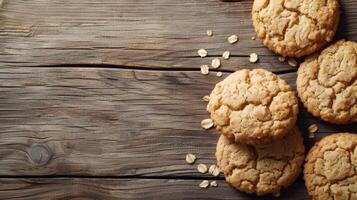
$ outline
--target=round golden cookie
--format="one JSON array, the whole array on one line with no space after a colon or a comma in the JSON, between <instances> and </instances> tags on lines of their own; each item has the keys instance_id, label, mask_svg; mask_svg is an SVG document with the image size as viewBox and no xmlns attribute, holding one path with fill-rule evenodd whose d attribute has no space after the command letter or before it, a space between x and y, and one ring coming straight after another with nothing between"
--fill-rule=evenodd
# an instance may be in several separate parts
<instances>
[{"instance_id":1,"label":"round golden cookie","mask_svg":"<svg viewBox=\"0 0 357 200\"><path fill-rule=\"evenodd\" d=\"M264 45L276 53L280 54L285 57L300 57L315 52L324 46L333 39L338 26L340 14L338 0L255 0L252 9L252 18L254 27L258 38L262 39Z\"/></svg>"},{"instance_id":2,"label":"round golden cookie","mask_svg":"<svg viewBox=\"0 0 357 200\"><path fill-rule=\"evenodd\" d=\"M357 200L357 134L347 133L339 133L337 134L333 134L325 137L315 144L309 152L306 158L306 162L304 168L304 174L305 184L309 194L313 200L328 200L332 199L337 200Z\"/></svg>"},{"instance_id":3,"label":"round golden cookie","mask_svg":"<svg viewBox=\"0 0 357 200\"><path fill-rule=\"evenodd\" d=\"M357 43L355 42L341 40L323 50L320 54L316 54L307 58L299 67L297 79L297 86L298 94L302 102L309 112L315 116L332 123L339 124L343 124L357 122Z\"/></svg>"},{"instance_id":4,"label":"round golden cookie","mask_svg":"<svg viewBox=\"0 0 357 200\"><path fill-rule=\"evenodd\" d=\"M287 187L293 183L300 174L302 165L304 160L304 154L305 150L301 134L297 128L293 128L285 137L270 144L259 146L247 145L240 143L236 143L221 135L218 142L216 151L217 165L225 175L226 179L232 186L241 191L248 193L254 193L258 195L264 195L268 194L279 195L281 189Z\"/></svg>"},{"instance_id":5,"label":"round golden cookie","mask_svg":"<svg viewBox=\"0 0 357 200\"><path fill-rule=\"evenodd\" d=\"M230 75L222 81L217 84L210 95L210 100L207 107L208 112L210 112L211 118L214 122L216 129L229 138L234 138L235 141L248 144L264 144L283 137L295 124L298 112L298 100L291 88L287 83L276 75L266 70L260 69L249 70L244 69L236 72Z\"/></svg>"}]
</instances>

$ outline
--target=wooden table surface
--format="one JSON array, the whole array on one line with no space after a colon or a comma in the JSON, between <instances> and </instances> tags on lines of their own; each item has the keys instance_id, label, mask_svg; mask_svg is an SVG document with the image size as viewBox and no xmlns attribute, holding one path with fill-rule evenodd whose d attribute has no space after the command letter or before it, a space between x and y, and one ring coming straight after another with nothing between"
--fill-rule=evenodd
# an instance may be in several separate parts
<instances>
[{"instance_id":1,"label":"wooden table surface","mask_svg":"<svg viewBox=\"0 0 357 200\"><path fill-rule=\"evenodd\" d=\"M202 97L209 94L215 84L233 71L244 68L266 68L276 73L295 87L296 68L279 62L276 56L261 45L260 41L251 39L254 34L250 17L252 1L224 2L215 0L12 0L0 0L0 199L240 199L255 199L256 197L238 192L225 183L223 176L215 177L199 174L194 166L187 165L184 158L187 153L197 154L198 162L209 165L215 163L215 147L218 135L216 130L205 131L200 126L200 121L208 117ZM342 126L332 125L314 118L300 105L298 125L304 134L306 144L308 148L321 137L336 132L357 130L357 124ZM341 0L342 17L337 37L357 41L357 0ZM212 72L204 77L199 70L201 64L209 64L211 59L220 55L224 50L230 50L233 56L227 61L223 61L221 68L213 71L222 71L224 75L220 79ZM280 199L309 199L301 177L294 184L282 193ZM311 140L306 137L307 127L314 122L319 126L317 137ZM199 189L198 184L204 179L218 181L218 188ZM230 34L237 34L241 40L233 46L225 41ZM255 64L250 64L248 58L252 52L258 53L260 60ZM208 49L209 56L203 59L196 56L199 48ZM206 37L206 29L214 30L214 38ZM256 199L272 199L268 196Z\"/></svg>"}]
</instances>

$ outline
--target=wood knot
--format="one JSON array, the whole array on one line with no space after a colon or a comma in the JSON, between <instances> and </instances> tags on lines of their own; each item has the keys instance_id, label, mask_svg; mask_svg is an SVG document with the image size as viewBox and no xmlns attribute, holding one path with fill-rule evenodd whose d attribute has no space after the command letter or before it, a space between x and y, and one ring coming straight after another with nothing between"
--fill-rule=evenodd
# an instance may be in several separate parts
<instances>
[{"instance_id":1,"label":"wood knot","mask_svg":"<svg viewBox=\"0 0 357 200\"><path fill-rule=\"evenodd\" d=\"M52 153L48 146L45 144L35 143L34 145L33 143L28 151L29 158L33 164L40 166L42 166L48 163L52 156Z\"/></svg>"}]
</instances>

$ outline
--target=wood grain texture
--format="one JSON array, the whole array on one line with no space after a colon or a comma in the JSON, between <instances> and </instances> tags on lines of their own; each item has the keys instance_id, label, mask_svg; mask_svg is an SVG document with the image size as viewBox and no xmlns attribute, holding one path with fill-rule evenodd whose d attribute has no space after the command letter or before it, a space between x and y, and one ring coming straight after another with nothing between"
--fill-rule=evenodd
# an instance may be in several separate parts
<instances>
[{"instance_id":1,"label":"wood grain texture","mask_svg":"<svg viewBox=\"0 0 357 200\"><path fill-rule=\"evenodd\" d=\"M201 100L203 96L209 94L216 82L224 78L217 78L213 72L206 77L198 72L168 72L141 70L128 70L88 68L25 68L10 67L0 69L0 175L6 176L39 175L138 176L168 176L199 177L195 167L186 164L184 158L187 153L197 154L200 163L211 164L215 163L215 147L218 135L215 130L205 131L200 126L200 121L210 116L205 110L206 103ZM319 125L319 137L333 132L357 130L356 125L338 126L327 124L313 118L302 109L299 121L300 128L305 132L308 125L313 122ZM280 75L291 84L294 85L296 73Z\"/></svg>"},{"instance_id":2,"label":"wood grain texture","mask_svg":"<svg viewBox=\"0 0 357 200\"><path fill-rule=\"evenodd\" d=\"M0 179L0 198L10 200L38 199L55 200L80 199L99 199L103 200L112 199L165 199L169 200L174 199L200 199L207 200L211 199L240 200L246 200L250 199L261 200L271 200L272 196L264 197L257 197L241 193L235 190L222 180L217 181L219 186L215 188L200 189L197 185L203 180L186 180L164 179L118 179L72 178L57 178L55 179ZM293 196L300 200L308 200L309 198L306 192L302 181L298 181L282 193L279 199L284 200L289 200Z\"/></svg>"},{"instance_id":3,"label":"wood grain texture","mask_svg":"<svg viewBox=\"0 0 357 200\"><path fill-rule=\"evenodd\" d=\"M214 130L204 131L200 126L200 121L208 116L202 96L209 94L215 83L224 78L217 78L214 72L205 77L198 72L200 64L209 64L211 59L220 56L224 50L231 50L232 58L223 62L220 70L228 72L243 68L262 67L278 73L285 73L280 76L295 87L296 73L286 73L297 70L277 61L277 56L261 45L260 41L251 39L254 34L250 18L252 1L224 2L216 0L157 0L153 1L141 0L76 0L0 0L0 178L0 199L223 199L271 199L271 197L258 198L240 193L228 186L222 176L215 178L197 173L195 166L187 165L184 159L187 152L197 154L199 163L215 164L214 152L218 133ZM320 128L315 140L308 139L304 133L307 148L316 140L331 133L344 131L357 132L357 124L342 126L331 125L314 118L300 104L299 127L305 134L308 126L315 122ZM357 2L353 0L341 0L342 17L337 38L357 39ZM281 199L308 199L302 178L282 193ZM202 179L218 179L219 188L201 189L197 186ZM236 45L230 45L225 41L230 34L237 34L241 39ZM260 55L259 64L249 64L248 57L253 51ZM196 55L199 48L208 49L209 57L202 59ZM206 29L214 30L214 38L206 37Z\"/></svg>"},{"instance_id":4,"label":"wood grain texture","mask_svg":"<svg viewBox=\"0 0 357 200\"><path fill-rule=\"evenodd\" d=\"M236 2L224 2L217 0L183 0L179 1L171 0L157 0L153 1L141 0L137 1L127 0L103 0L99 1L87 0L74 1L70 0L12 0L3 2L0 12L0 65L13 66L65 65L74 64L106 64L131 67L190 69L198 69L201 64L208 64L213 57L221 56L224 50L231 50L232 58L228 61L223 61L221 69L233 71L241 68L262 67L277 72L292 70L288 65L277 61L277 57L261 45L260 41L250 40L254 34L250 16L252 1L248 0ZM357 0L341 0L341 5L343 13L339 37L345 37L352 40L357 40ZM249 54L254 52L260 54L260 61L256 64L250 64L248 60ZM229 44L226 40L230 34L236 34L240 37L240 41L234 45ZM202 59L197 56L197 51L200 47L208 50L209 57ZM206 36L206 29L213 29L214 37L210 38Z\"/></svg>"}]
</instances>

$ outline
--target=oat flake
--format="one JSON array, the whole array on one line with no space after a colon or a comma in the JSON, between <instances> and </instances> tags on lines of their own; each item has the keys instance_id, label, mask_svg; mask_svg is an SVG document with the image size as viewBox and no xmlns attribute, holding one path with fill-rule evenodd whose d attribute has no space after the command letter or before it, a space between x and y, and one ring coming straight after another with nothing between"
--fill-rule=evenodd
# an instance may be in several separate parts
<instances>
[{"instance_id":1,"label":"oat flake","mask_svg":"<svg viewBox=\"0 0 357 200\"><path fill-rule=\"evenodd\" d=\"M225 53L224 51L222 55L223 59L228 60L230 56L230 51L225 51Z\"/></svg>"},{"instance_id":2,"label":"oat flake","mask_svg":"<svg viewBox=\"0 0 357 200\"><path fill-rule=\"evenodd\" d=\"M210 174L214 176L218 176L220 173L220 169L215 165L211 165L208 171L209 173Z\"/></svg>"},{"instance_id":3,"label":"oat flake","mask_svg":"<svg viewBox=\"0 0 357 200\"><path fill-rule=\"evenodd\" d=\"M213 127L214 124L212 119L208 118L209 119L205 119L201 121L201 127L205 129L209 129Z\"/></svg>"},{"instance_id":4,"label":"oat flake","mask_svg":"<svg viewBox=\"0 0 357 200\"><path fill-rule=\"evenodd\" d=\"M203 180L199 185L200 188L206 188L210 185L209 184L208 180Z\"/></svg>"},{"instance_id":5,"label":"oat flake","mask_svg":"<svg viewBox=\"0 0 357 200\"><path fill-rule=\"evenodd\" d=\"M289 58L288 60L288 64L293 67L297 67L298 65L297 61L293 58Z\"/></svg>"},{"instance_id":6,"label":"oat flake","mask_svg":"<svg viewBox=\"0 0 357 200\"><path fill-rule=\"evenodd\" d=\"M278 59L280 62L285 62L285 57L279 56Z\"/></svg>"},{"instance_id":7,"label":"oat flake","mask_svg":"<svg viewBox=\"0 0 357 200\"><path fill-rule=\"evenodd\" d=\"M197 167L197 169L199 172L204 174L205 173L208 171L207 166L204 164L199 164Z\"/></svg>"},{"instance_id":8,"label":"oat flake","mask_svg":"<svg viewBox=\"0 0 357 200\"><path fill-rule=\"evenodd\" d=\"M189 164L193 164L195 162L196 158L196 157L194 154L190 154L190 153L186 155L186 162Z\"/></svg>"},{"instance_id":9,"label":"oat flake","mask_svg":"<svg viewBox=\"0 0 357 200\"><path fill-rule=\"evenodd\" d=\"M208 65L201 65L201 73L205 75L207 75L209 73L209 69Z\"/></svg>"},{"instance_id":10,"label":"oat flake","mask_svg":"<svg viewBox=\"0 0 357 200\"><path fill-rule=\"evenodd\" d=\"M202 98L202 99L207 102L210 100L210 96L207 95Z\"/></svg>"},{"instance_id":11,"label":"oat flake","mask_svg":"<svg viewBox=\"0 0 357 200\"><path fill-rule=\"evenodd\" d=\"M206 50L204 49L199 49L198 51L198 55L203 58L204 56L205 58L208 54Z\"/></svg>"},{"instance_id":12,"label":"oat flake","mask_svg":"<svg viewBox=\"0 0 357 200\"><path fill-rule=\"evenodd\" d=\"M217 187L218 185L217 181L212 181L211 183L210 181L210 186L213 187Z\"/></svg>"},{"instance_id":13,"label":"oat flake","mask_svg":"<svg viewBox=\"0 0 357 200\"><path fill-rule=\"evenodd\" d=\"M256 63L258 60L258 55L255 53L251 53L250 56L249 61L252 63Z\"/></svg>"},{"instance_id":14,"label":"oat flake","mask_svg":"<svg viewBox=\"0 0 357 200\"><path fill-rule=\"evenodd\" d=\"M231 36L227 38L229 39L227 39L230 44L233 44L237 42L238 40L238 36L236 35L231 35Z\"/></svg>"},{"instance_id":15,"label":"oat flake","mask_svg":"<svg viewBox=\"0 0 357 200\"><path fill-rule=\"evenodd\" d=\"M212 68L214 68L215 69L220 67L221 63L219 58L214 58L211 63Z\"/></svg>"},{"instance_id":16,"label":"oat flake","mask_svg":"<svg viewBox=\"0 0 357 200\"><path fill-rule=\"evenodd\" d=\"M312 124L308 127L308 131L311 133L316 133L318 130L318 126L316 124Z\"/></svg>"}]
</instances>

